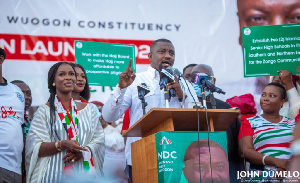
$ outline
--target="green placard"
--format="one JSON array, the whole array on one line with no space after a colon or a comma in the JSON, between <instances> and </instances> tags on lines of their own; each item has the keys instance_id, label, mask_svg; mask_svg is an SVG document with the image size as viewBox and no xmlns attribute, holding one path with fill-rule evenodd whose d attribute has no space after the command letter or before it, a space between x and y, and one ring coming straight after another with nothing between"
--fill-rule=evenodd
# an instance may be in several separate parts
<instances>
[{"instance_id":1,"label":"green placard","mask_svg":"<svg viewBox=\"0 0 300 183\"><path fill-rule=\"evenodd\" d=\"M132 68L134 72L136 72L135 55L135 49L134 45L128 45L108 43L96 42L79 41L75 41L75 63L79 64L83 66L86 72L88 79L90 85L105 86L116 86L119 80L119 76L128 66L129 60L132 59Z\"/></svg>"},{"instance_id":2,"label":"green placard","mask_svg":"<svg viewBox=\"0 0 300 183\"><path fill-rule=\"evenodd\" d=\"M187 147L197 144L198 144L198 132L160 132L155 134L156 147L157 157L157 161L158 183L188 183L188 178L192 182L198 182L199 174L199 167L198 160L193 158L184 161L184 157L187 151L191 152L196 150L197 157L198 148L194 149L187 150ZM200 132L200 137L201 141L206 141L210 138L210 152L212 160L212 163L218 164L222 164L222 170L214 170L217 171L221 171L217 174L222 174L229 179L229 171L227 145L227 139L226 132L210 132L208 137L208 132ZM202 149L203 146L201 146L200 160L203 167L202 176L201 180L205 183L205 173L209 163L208 153L208 148ZM212 149L217 146L214 146L212 141L219 143L217 149ZM221 153L216 155L216 150ZM185 174L183 172L185 167ZM225 180L224 180L224 182L230 182ZM203 152L207 150L207 153Z\"/></svg>"},{"instance_id":3,"label":"green placard","mask_svg":"<svg viewBox=\"0 0 300 183\"><path fill-rule=\"evenodd\" d=\"M292 72L292 74L299 74L300 68L300 24L284 24L286 25L263 26L249 27L245 27L242 29L243 35L243 49L244 71L244 77L274 76L278 75L277 71L282 70L288 70Z\"/></svg>"}]
</instances>

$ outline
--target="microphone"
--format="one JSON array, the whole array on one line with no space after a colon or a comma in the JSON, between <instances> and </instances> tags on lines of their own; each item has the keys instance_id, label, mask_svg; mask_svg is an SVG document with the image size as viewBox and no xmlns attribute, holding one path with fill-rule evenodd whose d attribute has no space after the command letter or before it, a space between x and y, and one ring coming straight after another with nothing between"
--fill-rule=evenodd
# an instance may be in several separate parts
<instances>
[{"instance_id":1,"label":"microphone","mask_svg":"<svg viewBox=\"0 0 300 183\"><path fill-rule=\"evenodd\" d=\"M141 101L142 103L143 115L147 114L146 113L146 106L148 105L146 101L145 100L144 96L150 92L150 91L146 84L144 83L142 83L137 86L138 92L138 97Z\"/></svg>"},{"instance_id":2,"label":"microphone","mask_svg":"<svg viewBox=\"0 0 300 183\"><path fill-rule=\"evenodd\" d=\"M175 78L173 75L174 75L174 72L172 67L170 66L165 69L162 69L160 75L160 89L162 89L169 83L174 82ZM171 88L170 91L171 96L174 97L176 96L176 93L174 88Z\"/></svg>"},{"instance_id":3,"label":"microphone","mask_svg":"<svg viewBox=\"0 0 300 183\"><path fill-rule=\"evenodd\" d=\"M182 76L184 78L183 74L176 68L172 69L174 70L174 76L175 74L177 78L179 81Z\"/></svg>"},{"instance_id":4,"label":"microphone","mask_svg":"<svg viewBox=\"0 0 300 183\"><path fill-rule=\"evenodd\" d=\"M138 97L141 101L143 99L145 95L149 93L150 91L145 83L142 83L137 86L138 92Z\"/></svg>"},{"instance_id":5,"label":"microphone","mask_svg":"<svg viewBox=\"0 0 300 183\"><path fill-rule=\"evenodd\" d=\"M227 92L225 92L220 88L216 87L214 83L213 83L208 80L209 78L209 76L207 74L203 73L199 73L194 71L191 75L191 79L192 83L193 83L199 86L203 86L208 88L211 92L216 92L220 94L224 94Z\"/></svg>"},{"instance_id":6,"label":"microphone","mask_svg":"<svg viewBox=\"0 0 300 183\"><path fill-rule=\"evenodd\" d=\"M224 95L227 93L220 88L216 87L215 87L210 91L215 92L216 92L220 94L224 94Z\"/></svg>"},{"instance_id":7,"label":"microphone","mask_svg":"<svg viewBox=\"0 0 300 183\"><path fill-rule=\"evenodd\" d=\"M167 83L173 82L175 79L176 78L172 75L174 74L173 69L171 66L167 67L166 69L162 69L160 75L160 89L163 89L165 85L166 87Z\"/></svg>"},{"instance_id":8,"label":"microphone","mask_svg":"<svg viewBox=\"0 0 300 183\"><path fill-rule=\"evenodd\" d=\"M203 73L199 73L195 71L193 73L192 71L191 78L192 83L196 84L196 85L201 86L206 83L204 82L207 81L208 81L209 77L207 74ZM212 83L210 82L208 83L210 87L209 88L213 85L211 85ZM214 88L214 83L213 86Z\"/></svg>"}]
</instances>

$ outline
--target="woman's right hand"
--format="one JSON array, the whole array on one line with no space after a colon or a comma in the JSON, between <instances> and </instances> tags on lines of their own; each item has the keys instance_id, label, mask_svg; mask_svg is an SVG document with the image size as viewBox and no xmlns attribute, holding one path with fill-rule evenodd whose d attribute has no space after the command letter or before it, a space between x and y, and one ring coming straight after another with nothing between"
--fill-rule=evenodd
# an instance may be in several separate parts
<instances>
[{"instance_id":1,"label":"woman's right hand","mask_svg":"<svg viewBox=\"0 0 300 183\"><path fill-rule=\"evenodd\" d=\"M82 151L80 150L87 151L85 148L81 147L80 147L79 143L75 140L63 140L62 142L61 140L61 145L63 150L65 150L66 149L72 151L70 152L78 153Z\"/></svg>"},{"instance_id":2,"label":"woman's right hand","mask_svg":"<svg viewBox=\"0 0 300 183\"><path fill-rule=\"evenodd\" d=\"M66 154L63 158L64 163L74 162L78 161L83 158L83 156L82 152L78 153L76 153L70 152Z\"/></svg>"}]
</instances>

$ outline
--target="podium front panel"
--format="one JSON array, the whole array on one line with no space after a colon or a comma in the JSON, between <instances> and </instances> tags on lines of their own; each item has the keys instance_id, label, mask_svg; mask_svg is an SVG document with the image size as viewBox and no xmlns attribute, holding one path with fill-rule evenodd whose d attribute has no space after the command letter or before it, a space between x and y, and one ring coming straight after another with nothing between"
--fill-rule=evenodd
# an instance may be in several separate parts
<instances>
[{"instance_id":1,"label":"podium front panel","mask_svg":"<svg viewBox=\"0 0 300 183\"><path fill-rule=\"evenodd\" d=\"M133 182L151 182L174 183L172 182L187 183L190 179L190 182L196 181L200 178L199 163L198 132L160 132L142 139L132 144L132 154ZM226 132L200 132L200 152L202 159L200 158L201 165L203 170L201 172L201 180L204 182L208 175L205 168L208 168L210 157L209 153L210 151L212 163L218 163L222 164L223 182L229 182L229 169ZM208 148L208 138L209 140L210 148ZM154 150L151 146L155 146ZM156 164L154 165L152 161Z\"/></svg>"}]
</instances>

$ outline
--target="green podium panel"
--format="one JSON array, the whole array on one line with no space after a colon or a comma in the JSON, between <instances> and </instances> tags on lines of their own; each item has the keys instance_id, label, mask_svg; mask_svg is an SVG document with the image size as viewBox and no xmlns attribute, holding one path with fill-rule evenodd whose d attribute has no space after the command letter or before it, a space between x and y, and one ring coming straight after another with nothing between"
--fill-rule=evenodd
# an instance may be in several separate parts
<instances>
[{"instance_id":1,"label":"green podium panel","mask_svg":"<svg viewBox=\"0 0 300 183\"><path fill-rule=\"evenodd\" d=\"M198 142L198 132L160 132L155 134L155 140L157 159L157 163L158 183L175 183L200 182L200 176L202 181L209 179L213 176L217 176L223 180L222 182L229 182L229 170L227 146L227 139L226 132L200 132L199 137L200 141ZM213 173L211 175L210 163L212 168ZM199 166L199 152L200 154L200 168Z\"/></svg>"}]
</instances>

